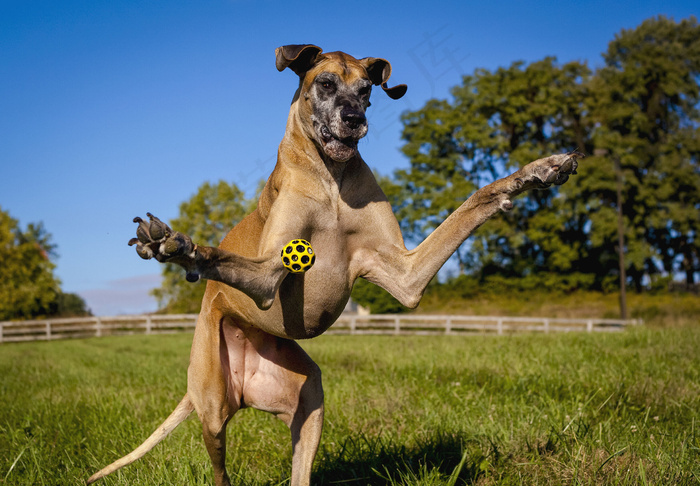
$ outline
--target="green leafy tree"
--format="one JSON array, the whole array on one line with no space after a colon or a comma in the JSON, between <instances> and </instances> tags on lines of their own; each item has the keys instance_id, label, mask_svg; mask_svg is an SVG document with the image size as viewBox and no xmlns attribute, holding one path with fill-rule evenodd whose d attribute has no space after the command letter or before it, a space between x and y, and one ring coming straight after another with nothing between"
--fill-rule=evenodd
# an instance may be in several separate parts
<instances>
[{"instance_id":1,"label":"green leafy tree","mask_svg":"<svg viewBox=\"0 0 700 486\"><path fill-rule=\"evenodd\" d=\"M188 234L198 245L217 246L230 229L254 209L258 198L247 199L242 191L234 184L222 180L215 184L204 183L191 198L180 205L178 217L170 221L170 226L176 231ZM157 298L161 310L172 313L195 313L199 312L206 285L204 279L192 284L186 281L181 267L166 263L163 267L163 279L161 287L153 290L153 295Z\"/></svg>"},{"instance_id":2,"label":"green leafy tree","mask_svg":"<svg viewBox=\"0 0 700 486\"><path fill-rule=\"evenodd\" d=\"M622 30L610 44L604 56L606 66L598 71L590 89L595 93L592 115L596 123L594 134L595 148L607 154L598 164L598 171L591 175L600 181L596 210L591 216L597 238L608 243L615 240L615 230L611 222L615 206L613 162L618 161L622 170L627 271L638 288L646 275L651 276L662 271L668 274L684 272L687 284L695 283L695 275L699 270L700 240L697 234L700 217L700 98L700 28L695 17L676 22L664 16L647 20L634 30Z\"/></svg>"},{"instance_id":3,"label":"green leafy tree","mask_svg":"<svg viewBox=\"0 0 700 486\"><path fill-rule=\"evenodd\" d=\"M87 307L85 300L77 294L60 292L57 297L56 301L53 305L51 315L57 317L88 316L93 314L91 312Z\"/></svg>"},{"instance_id":4,"label":"green leafy tree","mask_svg":"<svg viewBox=\"0 0 700 486\"><path fill-rule=\"evenodd\" d=\"M0 208L0 271L2 275L0 282L0 320L24 319L51 314L60 294L60 283L53 273L55 266L49 258L55 255L55 246L51 242L51 235L47 233L42 224L29 224L24 230L19 226L19 222Z\"/></svg>"}]
</instances>

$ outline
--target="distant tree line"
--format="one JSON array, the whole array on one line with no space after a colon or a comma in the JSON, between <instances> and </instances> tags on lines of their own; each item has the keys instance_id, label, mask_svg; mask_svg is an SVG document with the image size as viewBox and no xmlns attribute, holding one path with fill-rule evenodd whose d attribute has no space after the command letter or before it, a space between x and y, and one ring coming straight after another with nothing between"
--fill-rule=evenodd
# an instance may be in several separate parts
<instances>
[{"instance_id":1,"label":"distant tree line","mask_svg":"<svg viewBox=\"0 0 700 486\"><path fill-rule=\"evenodd\" d=\"M41 224L30 223L23 230L17 220L11 217L9 213L0 208L0 282L0 321L52 316L56 317L63 316L89 315L85 302L78 294L62 292L59 281L54 274L55 265L51 260L57 256L56 247L51 241L51 236Z\"/></svg>"}]
</instances>

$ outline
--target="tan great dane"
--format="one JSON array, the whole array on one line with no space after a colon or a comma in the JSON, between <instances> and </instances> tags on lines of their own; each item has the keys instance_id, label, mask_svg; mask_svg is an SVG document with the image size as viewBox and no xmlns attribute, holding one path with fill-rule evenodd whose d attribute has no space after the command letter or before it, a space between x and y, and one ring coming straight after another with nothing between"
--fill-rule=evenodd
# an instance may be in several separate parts
<instances>
[{"instance_id":1,"label":"tan great dane","mask_svg":"<svg viewBox=\"0 0 700 486\"><path fill-rule=\"evenodd\" d=\"M140 256L182 265L190 282L204 277L208 282L191 348L187 394L166 421L137 449L89 478L89 484L143 456L196 409L203 428L203 438L212 462L217 486L230 485L225 466L225 432L227 423L240 408L252 407L276 414L291 430L293 450L291 486L308 485L321 435L324 409L320 369L294 340L319 336L335 322L347 303L356 278L364 278L385 289L407 307L416 308L428 283L451 255L474 230L499 211L512 209L512 198L530 189L564 183L576 169L580 152L556 155L532 162L511 175L476 191L419 246L408 251L390 205L356 147L368 130L366 116L372 86L380 86L394 100L404 95L406 86L386 87L392 69L388 61L376 58L356 59L342 52L324 53L314 45L292 45L276 49L277 70L292 69L300 79L290 110L285 134L279 147L277 164L262 191L257 209L227 233L219 248L196 246L188 236L174 232L151 214L149 223L138 218L137 238L132 239ZM317 257L315 265L305 273L290 273L280 260L280 249L295 237L309 240Z\"/></svg>"}]
</instances>

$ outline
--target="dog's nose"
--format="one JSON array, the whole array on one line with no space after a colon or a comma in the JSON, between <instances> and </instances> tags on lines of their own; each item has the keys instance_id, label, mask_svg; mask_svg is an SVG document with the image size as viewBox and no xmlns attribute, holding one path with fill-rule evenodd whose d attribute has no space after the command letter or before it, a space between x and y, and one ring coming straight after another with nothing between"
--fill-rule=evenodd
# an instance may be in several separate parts
<instances>
[{"instance_id":1,"label":"dog's nose","mask_svg":"<svg viewBox=\"0 0 700 486\"><path fill-rule=\"evenodd\" d=\"M366 118L363 112L348 107L344 107L340 113L342 121L351 129L356 129L366 123Z\"/></svg>"}]
</instances>

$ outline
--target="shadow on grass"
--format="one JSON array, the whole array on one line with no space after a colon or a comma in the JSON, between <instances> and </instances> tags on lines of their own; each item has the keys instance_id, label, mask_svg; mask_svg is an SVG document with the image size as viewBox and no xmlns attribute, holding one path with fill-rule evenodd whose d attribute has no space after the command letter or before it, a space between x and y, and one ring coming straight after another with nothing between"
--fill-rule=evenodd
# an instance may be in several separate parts
<instances>
[{"instance_id":1,"label":"shadow on grass","mask_svg":"<svg viewBox=\"0 0 700 486\"><path fill-rule=\"evenodd\" d=\"M438 432L410 447L403 444L397 444L381 438L369 438L361 434L354 435L346 439L344 443L332 449L327 448L319 452L312 477L312 484L372 485L423 484L435 483L436 484L473 484L484 472L488 464L489 458L485 456L476 442L454 434Z\"/></svg>"}]
</instances>

